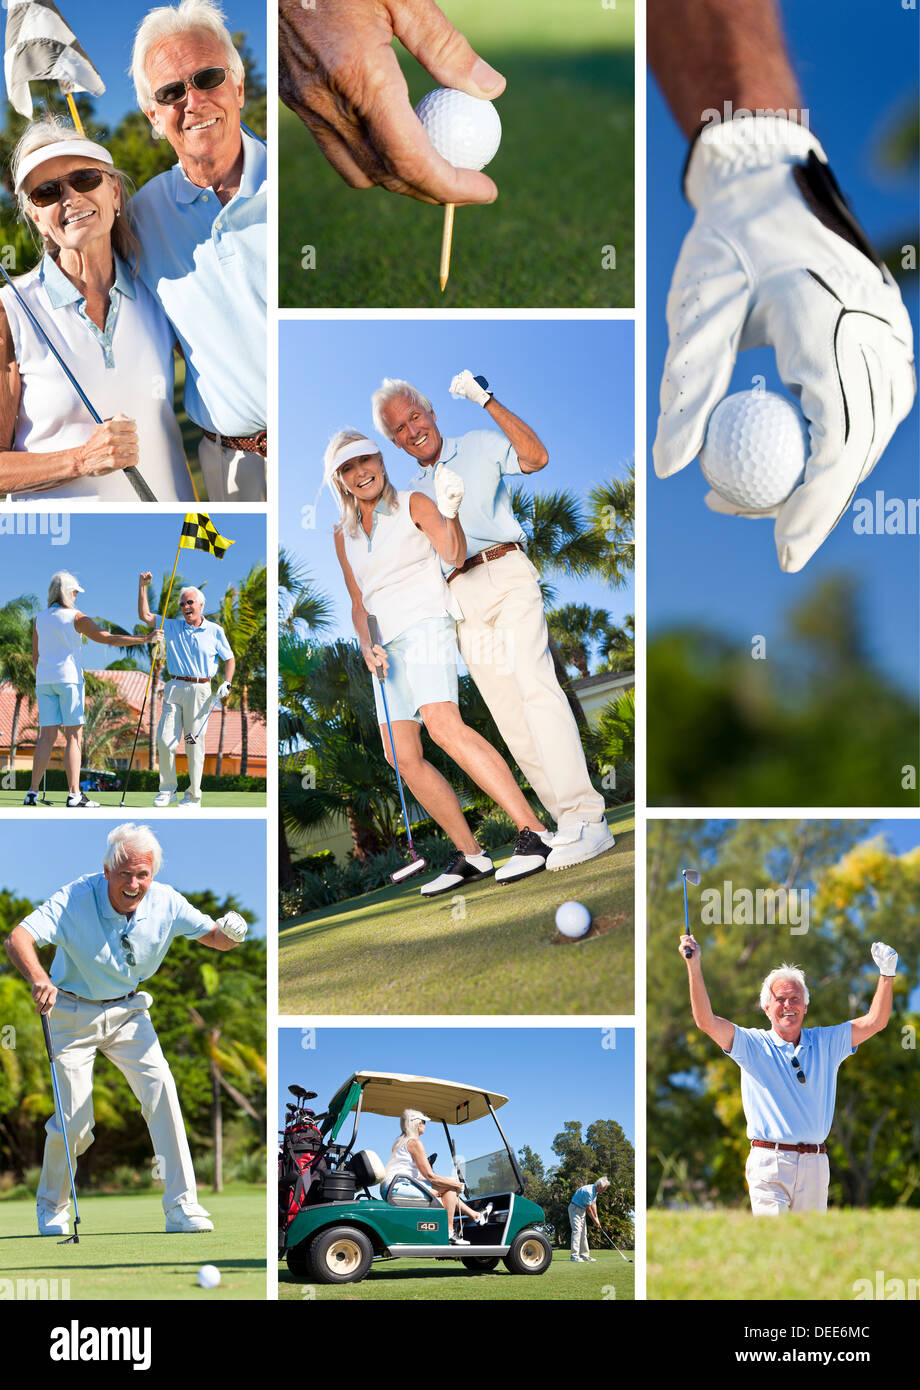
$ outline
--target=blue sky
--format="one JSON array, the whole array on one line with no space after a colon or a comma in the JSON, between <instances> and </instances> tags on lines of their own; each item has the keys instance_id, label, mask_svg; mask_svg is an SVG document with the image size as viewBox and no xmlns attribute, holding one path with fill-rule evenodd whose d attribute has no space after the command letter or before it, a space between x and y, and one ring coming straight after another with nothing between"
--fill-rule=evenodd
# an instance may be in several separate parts
<instances>
[{"instance_id":1,"label":"blue sky","mask_svg":"<svg viewBox=\"0 0 920 1390\"><path fill-rule=\"evenodd\" d=\"M319 1094L312 1107L320 1114L342 1082L359 1069L433 1076L490 1088L510 1098L497 1113L514 1152L528 1144L549 1165L559 1161L550 1147L567 1120L581 1120L583 1133L594 1120L614 1119L634 1143L634 1038L633 1029L602 1030L595 1028L323 1028L316 1030L314 1049L301 1046L311 1038L295 1028L279 1028L279 1114L283 1119L289 1084L296 1083ZM360 1146L375 1149L385 1161L398 1132L398 1119L368 1116L361 1119ZM479 1156L502 1145L491 1119L470 1126L468 1156ZM449 1153L439 1124L429 1139L429 1149L439 1150L439 1171L449 1171Z\"/></svg>"},{"instance_id":2,"label":"blue sky","mask_svg":"<svg viewBox=\"0 0 920 1390\"><path fill-rule=\"evenodd\" d=\"M349 426L373 432L369 398L385 376L409 380L431 399L444 437L494 426L481 408L448 395L451 378L464 367L486 376L500 401L526 421L541 437L551 457L547 468L524 483L543 492L568 489L584 497L593 484L609 476L623 475L634 450L633 324L553 321L428 321L282 321L279 348L281 467L280 544L296 552L324 591L336 600L336 635L353 636L346 592L333 550L332 529L338 515L329 490L321 486L323 452L333 432ZM610 612L618 623L634 609L632 587L614 592L598 583L573 584L548 576L558 590L556 603L583 602ZM405 487L416 468L413 460L384 443L384 459L396 487ZM304 508L318 502L314 529L305 529Z\"/></svg>"},{"instance_id":3,"label":"blue sky","mask_svg":"<svg viewBox=\"0 0 920 1390\"><path fill-rule=\"evenodd\" d=\"M857 581L872 657L912 692L917 692L920 615L920 553L917 536L856 536L847 517L799 575L782 575L776 560L771 524L713 516L702 503L706 487L696 462L667 482L654 478L649 451L648 606L650 632L677 623L701 623L736 636L747 646L753 633L779 637L782 613L804 597L828 573L845 571ZM822 143L835 174L871 238L878 244L916 227L916 174L900 179L873 168L877 143L895 117L917 99L917 13L895 4L866 7L860 0L818 5L793 4L786 0L781 5L794 64L810 114L810 127ZM648 89L648 398L649 446L654 437L660 376L666 350L665 297L676 257L693 215L679 190L686 145L651 76ZM879 487L890 497L917 497L918 428L916 402L912 417L904 423L859 495L871 497ZM756 372L764 372L770 389L781 389L771 351L743 353L730 390L742 389ZM907 301L916 328L916 290Z\"/></svg>"},{"instance_id":4,"label":"blue sky","mask_svg":"<svg viewBox=\"0 0 920 1390\"><path fill-rule=\"evenodd\" d=\"M35 594L44 607L51 575L64 568L75 575L86 592L77 598L80 610L98 619L104 618L130 631L137 622L137 587L140 570L151 570L156 588L171 573L182 524L182 516L144 513L116 516L66 512L48 517L31 514L33 525L47 524L46 534L7 534L13 515L0 520L0 605L22 594ZM208 512L220 535L235 541L221 561L206 553L182 549L177 573L206 593L206 613L217 607L228 586L244 578L254 564L266 562L265 523L263 516ZM100 667L120 654L96 647Z\"/></svg>"},{"instance_id":5,"label":"blue sky","mask_svg":"<svg viewBox=\"0 0 920 1390\"><path fill-rule=\"evenodd\" d=\"M128 75L134 36L139 25L147 13L156 6L155 0L119 0L118 4L101 3L91 4L84 0L56 0L58 9L72 30L106 85L106 92L96 100L95 111L99 120L114 127L128 111L137 109L133 85ZM266 5L249 0L221 0L227 25L231 32L246 32L249 47L257 57L261 74L265 76L266 31L267 15Z\"/></svg>"},{"instance_id":6,"label":"blue sky","mask_svg":"<svg viewBox=\"0 0 920 1390\"><path fill-rule=\"evenodd\" d=\"M249 926L253 936L266 936L266 883L267 831L265 822L221 819L182 820L171 826L161 818L150 824L161 845L164 859L158 878L184 894L210 890L220 897L234 895L246 910L257 914L258 921ZM59 816L45 817L45 834L37 835L33 824L4 817L0 831L0 887L39 903L64 885L88 873L100 872L112 821L94 818L86 823L69 824L63 834ZM142 810L135 813L138 823L145 823Z\"/></svg>"}]
</instances>

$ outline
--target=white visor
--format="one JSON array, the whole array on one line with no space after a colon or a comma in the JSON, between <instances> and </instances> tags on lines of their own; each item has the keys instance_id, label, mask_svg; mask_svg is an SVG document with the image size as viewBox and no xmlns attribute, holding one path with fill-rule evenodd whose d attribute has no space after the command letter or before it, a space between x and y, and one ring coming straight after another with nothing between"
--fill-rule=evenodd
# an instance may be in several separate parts
<instances>
[{"instance_id":1,"label":"white visor","mask_svg":"<svg viewBox=\"0 0 920 1390\"><path fill-rule=\"evenodd\" d=\"M60 156L78 156L95 160L114 168L114 162L111 154L102 146L86 139L74 138L50 143L36 149L24 157L20 162L16 172L15 193L20 193L29 174L41 165Z\"/></svg>"}]
</instances>

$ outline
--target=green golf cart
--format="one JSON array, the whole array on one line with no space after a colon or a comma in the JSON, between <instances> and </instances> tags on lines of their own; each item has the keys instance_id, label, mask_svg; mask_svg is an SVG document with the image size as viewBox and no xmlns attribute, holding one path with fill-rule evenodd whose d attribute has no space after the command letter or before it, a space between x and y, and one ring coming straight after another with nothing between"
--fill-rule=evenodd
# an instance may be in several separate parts
<instances>
[{"instance_id":1,"label":"green golf cart","mask_svg":"<svg viewBox=\"0 0 920 1390\"><path fill-rule=\"evenodd\" d=\"M336 1093L317 1125L321 1134L309 1181L302 1193L302 1204L283 1234L283 1253L291 1273L321 1283L337 1284L361 1281L375 1262L400 1258L454 1260L474 1272L492 1271L501 1260L512 1274L538 1275L550 1268L553 1247L539 1227L545 1218L541 1208L525 1197L522 1173L495 1113L509 1098L482 1088L429 1077L362 1071L352 1075ZM461 1196L475 1211L489 1211L482 1226L467 1219L461 1227L465 1245L451 1244L445 1208L434 1205L420 1189L417 1206L393 1205L370 1191L384 1180L384 1167L376 1153L355 1147L362 1114L399 1117L405 1108L418 1108L443 1127L455 1172L465 1185ZM451 1130L491 1115L504 1148L472 1160L458 1156ZM353 1111L354 1121L350 1140L338 1142L347 1118Z\"/></svg>"}]
</instances>

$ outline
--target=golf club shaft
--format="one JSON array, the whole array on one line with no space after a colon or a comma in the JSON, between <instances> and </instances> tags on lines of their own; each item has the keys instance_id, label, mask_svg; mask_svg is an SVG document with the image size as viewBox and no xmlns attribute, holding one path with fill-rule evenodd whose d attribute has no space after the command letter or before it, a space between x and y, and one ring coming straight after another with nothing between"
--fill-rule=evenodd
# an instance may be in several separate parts
<instances>
[{"instance_id":1,"label":"golf club shaft","mask_svg":"<svg viewBox=\"0 0 920 1390\"><path fill-rule=\"evenodd\" d=\"M690 936L687 884L686 874L682 874L685 911L685 934ZM693 953L691 947L684 947L684 954L687 959L691 959Z\"/></svg>"},{"instance_id":2,"label":"golf club shaft","mask_svg":"<svg viewBox=\"0 0 920 1390\"><path fill-rule=\"evenodd\" d=\"M386 695L385 684L386 677L378 666L376 674L379 683L396 776L409 848L414 855L414 848L408 814L393 736ZM368 631L372 646L381 645L380 638L379 624L373 615L368 615Z\"/></svg>"},{"instance_id":3,"label":"golf club shaft","mask_svg":"<svg viewBox=\"0 0 920 1390\"><path fill-rule=\"evenodd\" d=\"M44 341L77 393L96 424L103 423L102 419L91 403L50 339L48 335L28 305L19 293L3 265L0 262L0 273L12 290L36 331ZM157 499L136 467L129 467L122 470L140 499L147 502L153 502Z\"/></svg>"},{"instance_id":4,"label":"golf club shaft","mask_svg":"<svg viewBox=\"0 0 920 1390\"><path fill-rule=\"evenodd\" d=\"M67 1135L67 1129L59 1089L52 1036L48 1017L42 1013L41 1022L50 1066L55 1103L62 1131L74 1209L74 1242L79 1239L76 1229L80 1221L74 1178Z\"/></svg>"}]
</instances>

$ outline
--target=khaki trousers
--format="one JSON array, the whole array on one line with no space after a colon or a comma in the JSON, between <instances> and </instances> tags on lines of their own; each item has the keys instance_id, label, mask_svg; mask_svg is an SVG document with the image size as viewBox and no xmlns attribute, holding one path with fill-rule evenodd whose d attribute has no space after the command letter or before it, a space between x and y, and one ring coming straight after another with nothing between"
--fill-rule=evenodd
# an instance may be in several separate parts
<instances>
[{"instance_id":1,"label":"khaki trousers","mask_svg":"<svg viewBox=\"0 0 920 1390\"><path fill-rule=\"evenodd\" d=\"M164 1184L162 1203L165 1211L178 1204L197 1203L195 1175L174 1079L162 1051L148 1011L153 1001L150 993L142 992L118 1004L87 1003L59 993L49 1021L55 1050L57 1076L74 1174L79 1157L93 1142L94 1111L92 1097L93 1067L97 1051L110 1059L124 1075L138 1101L152 1140L157 1176ZM43 1165L37 1192L37 1205L57 1214L68 1208L70 1190L63 1133L56 1112L47 1122Z\"/></svg>"},{"instance_id":2,"label":"khaki trousers","mask_svg":"<svg viewBox=\"0 0 920 1390\"><path fill-rule=\"evenodd\" d=\"M157 741L159 761L159 783L161 791L175 792L177 787L175 753L181 749L184 733L194 733L201 725L205 708L212 697L211 684L176 680L169 680L166 685L161 716L157 732ZM205 728L201 727L196 744L184 744L190 780L189 793L197 799L201 798L201 782L205 758Z\"/></svg>"},{"instance_id":3,"label":"khaki trousers","mask_svg":"<svg viewBox=\"0 0 920 1390\"><path fill-rule=\"evenodd\" d=\"M591 785L576 721L557 679L548 644L548 633L537 571L522 551L515 551L479 565L452 581L450 589L463 614L458 626L458 642L461 655L515 761L559 829L571 829L581 822L600 823L605 812L604 799Z\"/></svg>"},{"instance_id":4,"label":"khaki trousers","mask_svg":"<svg viewBox=\"0 0 920 1390\"><path fill-rule=\"evenodd\" d=\"M757 1148L752 1148L746 1163L746 1176L754 1215L775 1215L787 1211L826 1211L829 1181L829 1160L826 1154L799 1154L795 1152Z\"/></svg>"},{"instance_id":5,"label":"khaki trousers","mask_svg":"<svg viewBox=\"0 0 920 1390\"><path fill-rule=\"evenodd\" d=\"M590 1257L590 1249L587 1234L587 1209L570 1202L568 1209L568 1214L571 1232L571 1255L575 1257Z\"/></svg>"},{"instance_id":6,"label":"khaki trousers","mask_svg":"<svg viewBox=\"0 0 920 1390\"><path fill-rule=\"evenodd\" d=\"M225 447L203 436L199 443L198 453L209 502L242 501L266 501L266 459L257 453L252 453Z\"/></svg>"}]
</instances>

